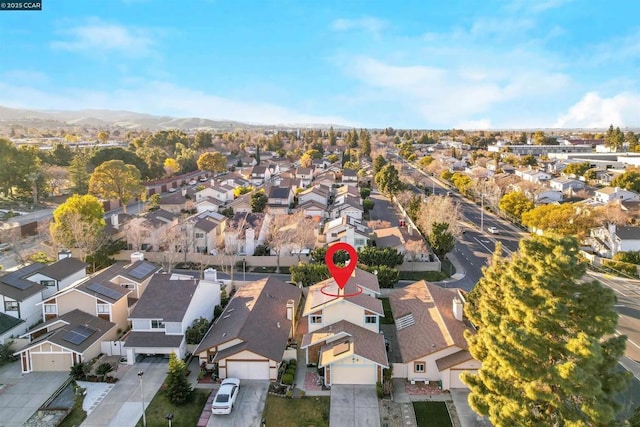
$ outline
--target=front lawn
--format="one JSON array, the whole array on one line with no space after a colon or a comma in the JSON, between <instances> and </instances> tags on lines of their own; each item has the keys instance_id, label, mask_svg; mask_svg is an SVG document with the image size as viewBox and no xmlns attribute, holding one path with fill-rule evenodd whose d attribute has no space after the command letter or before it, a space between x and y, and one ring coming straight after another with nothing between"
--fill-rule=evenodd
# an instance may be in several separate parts
<instances>
[{"instance_id":1,"label":"front lawn","mask_svg":"<svg viewBox=\"0 0 640 427\"><path fill-rule=\"evenodd\" d=\"M173 416L172 427L191 427L196 426L211 390L199 389L194 389L191 399L188 403L178 406L171 404L167 398L165 390L159 390L149 405L146 409L146 418L147 426L162 426L167 425L166 415L172 412ZM137 422L137 427L142 427L142 418Z\"/></svg>"},{"instance_id":2,"label":"front lawn","mask_svg":"<svg viewBox=\"0 0 640 427\"><path fill-rule=\"evenodd\" d=\"M381 298L381 300L384 312L384 317L380 319L380 323L383 324L393 324L395 323L393 317L393 316L390 305L389 298Z\"/></svg>"},{"instance_id":3,"label":"front lawn","mask_svg":"<svg viewBox=\"0 0 640 427\"><path fill-rule=\"evenodd\" d=\"M266 420L266 427L296 427L300 426L311 427L320 427L329 426L330 402L330 397L321 396L321 397L310 396L297 399L284 398L272 395L267 395L263 416Z\"/></svg>"},{"instance_id":4,"label":"front lawn","mask_svg":"<svg viewBox=\"0 0 640 427\"><path fill-rule=\"evenodd\" d=\"M427 401L423 402L413 402L414 409L418 426L427 426L450 427L452 426L449 414L445 402L434 402Z\"/></svg>"},{"instance_id":5,"label":"front lawn","mask_svg":"<svg viewBox=\"0 0 640 427\"><path fill-rule=\"evenodd\" d=\"M414 271L399 271L399 280L410 280L415 281L424 280L430 282L438 282L446 279L450 277L447 273L436 271L426 271L422 272Z\"/></svg>"},{"instance_id":6,"label":"front lawn","mask_svg":"<svg viewBox=\"0 0 640 427\"><path fill-rule=\"evenodd\" d=\"M59 425L59 427L68 427L79 426L85 419L87 417L87 413L83 409L82 404L83 406L84 396L75 395L74 405L70 412Z\"/></svg>"}]
</instances>

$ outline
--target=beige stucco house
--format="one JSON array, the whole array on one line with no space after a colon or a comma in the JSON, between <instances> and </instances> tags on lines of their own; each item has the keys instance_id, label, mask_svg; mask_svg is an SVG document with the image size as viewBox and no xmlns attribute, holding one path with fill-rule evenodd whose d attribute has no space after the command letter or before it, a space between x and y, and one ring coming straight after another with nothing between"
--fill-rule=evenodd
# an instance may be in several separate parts
<instances>
[{"instance_id":1,"label":"beige stucco house","mask_svg":"<svg viewBox=\"0 0 640 427\"><path fill-rule=\"evenodd\" d=\"M393 376L407 379L412 382L421 381L441 381L442 389L447 390L453 388L468 388L460 379L461 372L467 371L475 373L480 367L480 362L471 357L464 335L465 330L473 330L463 316L464 295L460 291L453 289L445 289L422 280L406 287L395 290L390 296L389 300L394 317L397 338L400 350L401 363L393 363Z\"/></svg>"},{"instance_id":2,"label":"beige stucco house","mask_svg":"<svg viewBox=\"0 0 640 427\"><path fill-rule=\"evenodd\" d=\"M375 297L380 293L377 276L356 268L343 289L339 288L333 278L324 281L310 287L302 315L302 321L307 322L308 333L303 336L300 348L304 350L307 364L315 364L324 371L324 385L345 384L374 384L382 381L383 369L389 367L384 338L379 332L380 328L379 318L384 316L381 300Z\"/></svg>"}]
</instances>

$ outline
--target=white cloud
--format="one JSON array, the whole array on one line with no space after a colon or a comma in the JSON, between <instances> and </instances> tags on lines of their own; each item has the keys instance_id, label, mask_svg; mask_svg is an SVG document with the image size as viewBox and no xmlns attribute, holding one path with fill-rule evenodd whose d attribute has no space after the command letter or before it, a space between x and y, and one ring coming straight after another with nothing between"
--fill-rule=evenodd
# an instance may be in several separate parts
<instances>
[{"instance_id":1,"label":"white cloud","mask_svg":"<svg viewBox=\"0 0 640 427\"><path fill-rule=\"evenodd\" d=\"M422 65L402 66L388 64L369 57L361 56L351 58L342 65L348 74L357 79L372 90L378 91L381 97L400 102L409 109L418 112L427 122L449 127L452 123L473 123L476 128L489 122L483 121L474 122L477 115L493 111L499 104L517 101L531 97L538 98L547 94L553 94L567 85L568 78L563 73L509 69L504 66L494 69L480 65L471 70L466 67L448 68Z\"/></svg>"},{"instance_id":2,"label":"white cloud","mask_svg":"<svg viewBox=\"0 0 640 427\"><path fill-rule=\"evenodd\" d=\"M49 79L47 75L39 71L28 70L22 69L11 69L13 70L8 70L0 75L3 81L7 82L11 82L13 84L21 84L30 85L43 83L47 83Z\"/></svg>"},{"instance_id":3,"label":"white cloud","mask_svg":"<svg viewBox=\"0 0 640 427\"><path fill-rule=\"evenodd\" d=\"M335 31L362 31L374 34L378 34L388 26L387 21L373 17L361 17L363 18L353 19L340 18L333 21L330 26Z\"/></svg>"},{"instance_id":4,"label":"white cloud","mask_svg":"<svg viewBox=\"0 0 640 427\"><path fill-rule=\"evenodd\" d=\"M84 53L94 56L106 53L115 52L129 56L142 57L150 55L158 35L157 31L138 27L107 23L99 19L90 19L85 23L60 31L60 34L67 35L66 40L55 40L50 43L51 47L55 49Z\"/></svg>"},{"instance_id":5,"label":"white cloud","mask_svg":"<svg viewBox=\"0 0 640 427\"><path fill-rule=\"evenodd\" d=\"M627 92L618 94L609 98L602 98L597 92L589 92L579 101L568 109L567 114L561 114L553 127L566 128L606 128L610 125L625 127L627 126L632 127L640 126L640 94Z\"/></svg>"},{"instance_id":6,"label":"white cloud","mask_svg":"<svg viewBox=\"0 0 640 427\"><path fill-rule=\"evenodd\" d=\"M340 124L356 127L360 125L338 116L320 116L303 113L277 105L268 103L239 101L218 96L156 80L155 82L139 82L132 87L107 91L95 91L73 88L62 88L57 92L46 92L26 85L18 86L0 82L0 105L15 108L38 109L60 109L63 105L65 110L98 109L121 110L178 117L196 117L217 120L233 120L264 124Z\"/></svg>"}]
</instances>

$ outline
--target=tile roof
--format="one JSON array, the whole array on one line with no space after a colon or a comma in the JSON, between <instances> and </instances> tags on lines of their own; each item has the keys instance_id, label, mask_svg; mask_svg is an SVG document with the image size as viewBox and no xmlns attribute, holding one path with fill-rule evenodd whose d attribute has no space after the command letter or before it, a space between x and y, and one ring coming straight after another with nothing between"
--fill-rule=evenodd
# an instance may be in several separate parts
<instances>
[{"instance_id":1,"label":"tile roof","mask_svg":"<svg viewBox=\"0 0 640 427\"><path fill-rule=\"evenodd\" d=\"M444 289L425 281L420 281L395 291L390 294L389 300L395 320L410 314L413 316L413 323L397 331L397 335L402 361L406 363L451 346L457 346L463 349L467 349L467 344L463 334L467 328L464 323L455 319L453 313L453 299L457 297L457 293L451 289Z\"/></svg>"},{"instance_id":2,"label":"tile roof","mask_svg":"<svg viewBox=\"0 0 640 427\"><path fill-rule=\"evenodd\" d=\"M292 322L286 318L286 305L288 300L293 300L297 310L301 296L300 289L275 278L269 277L243 286L238 289L223 312L216 320L194 353L202 352L234 339L241 339L245 344L242 348L276 361L282 360L283 353L287 343Z\"/></svg>"},{"instance_id":3,"label":"tile roof","mask_svg":"<svg viewBox=\"0 0 640 427\"><path fill-rule=\"evenodd\" d=\"M103 319L89 314L80 310L76 309L55 319L55 320L64 325L37 338L28 344L19 351L20 352L46 341L54 343L67 349L81 353L94 344L102 339L103 336L113 328L116 324ZM85 340L78 344L69 341L64 337L71 331L82 326L94 331Z\"/></svg>"},{"instance_id":4,"label":"tile roof","mask_svg":"<svg viewBox=\"0 0 640 427\"><path fill-rule=\"evenodd\" d=\"M129 318L146 319L161 319L165 322L181 322L190 304L198 284L195 279L187 280L172 280L170 275L162 273L158 273L152 277L144 293L139 300Z\"/></svg>"},{"instance_id":5,"label":"tile roof","mask_svg":"<svg viewBox=\"0 0 640 427\"><path fill-rule=\"evenodd\" d=\"M436 364L440 372L441 371L453 367L459 364L473 359L470 353L466 350L462 350L436 360Z\"/></svg>"},{"instance_id":6,"label":"tile roof","mask_svg":"<svg viewBox=\"0 0 640 427\"><path fill-rule=\"evenodd\" d=\"M87 264L75 258L68 257L51 264L49 264L37 272L57 280L62 280L79 271L86 269Z\"/></svg>"},{"instance_id":7,"label":"tile roof","mask_svg":"<svg viewBox=\"0 0 640 427\"><path fill-rule=\"evenodd\" d=\"M360 356L385 367L389 367L384 339L383 335L369 330L344 320L325 327L308 335L319 334L326 335L325 340L340 335L345 335L334 341L325 344L321 347L320 360L319 366L326 366L347 357ZM345 343L349 343L349 350L340 354L334 355L333 349L337 346Z\"/></svg>"}]
</instances>

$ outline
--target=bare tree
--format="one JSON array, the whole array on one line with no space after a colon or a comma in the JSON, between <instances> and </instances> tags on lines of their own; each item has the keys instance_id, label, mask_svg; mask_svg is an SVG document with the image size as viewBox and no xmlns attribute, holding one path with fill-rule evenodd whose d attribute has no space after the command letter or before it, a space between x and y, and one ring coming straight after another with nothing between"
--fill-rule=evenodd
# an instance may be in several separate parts
<instances>
[{"instance_id":1,"label":"bare tree","mask_svg":"<svg viewBox=\"0 0 640 427\"><path fill-rule=\"evenodd\" d=\"M280 257L282 250L293 242L296 237L296 230L298 223L294 215L277 215L271 220L269 231L270 229L269 245L272 250L276 253L277 261L276 273L280 273Z\"/></svg>"},{"instance_id":2,"label":"bare tree","mask_svg":"<svg viewBox=\"0 0 640 427\"><path fill-rule=\"evenodd\" d=\"M159 248L163 255L163 259L162 263L163 269L169 273L171 273L173 267L177 260L180 253L186 250L184 244L185 240L183 239L181 225L179 224L176 224L165 227L158 239Z\"/></svg>"},{"instance_id":3,"label":"bare tree","mask_svg":"<svg viewBox=\"0 0 640 427\"><path fill-rule=\"evenodd\" d=\"M299 212L290 216L290 221L296 225L293 242L297 244L298 248L298 260L300 263L301 257L302 249L313 249L316 241L316 225L311 218L305 218L303 212Z\"/></svg>"},{"instance_id":4,"label":"bare tree","mask_svg":"<svg viewBox=\"0 0 640 427\"><path fill-rule=\"evenodd\" d=\"M454 201L452 197L438 196L430 196L427 200L422 202L416 223L426 235L430 235L432 231L432 227L434 223L444 223L449 224L449 231L455 236L459 236L461 232L459 224L461 217L461 212L459 204Z\"/></svg>"},{"instance_id":5,"label":"bare tree","mask_svg":"<svg viewBox=\"0 0 640 427\"><path fill-rule=\"evenodd\" d=\"M60 190L69 182L69 170L64 167L53 165L44 168L43 170L44 176L49 187L50 195L54 196L60 194Z\"/></svg>"},{"instance_id":6,"label":"bare tree","mask_svg":"<svg viewBox=\"0 0 640 427\"><path fill-rule=\"evenodd\" d=\"M389 221L379 220L371 220L367 222L367 226L373 230L380 229L388 228L391 227L391 223Z\"/></svg>"},{"instance_id":7,"label":"bare tree","mask_svg":"<svg viewBox=\"0 0 640 427\"><path fill-rule=\"evenodd\" d=\"M127 243L130 244L132 249L136 251L140 250L145 237L151 232L144 224L146 218L138 217L132 219L125 225L124 229L126 237Z\"/></svg>"},{"instance_id":8,"label":"bare tree","mask_svg":"<svg viewBox=\"0 0 640 427\"><path fill-rule=\"evenodd\" d=\"M405 257L408 261L412 262L412 271L414 268L414 263L419 260L422 260L424 255L428 253L427 245L422 238L418 239L413 239L406 242L405 247Z\"/></svg>"}]
</instances>

